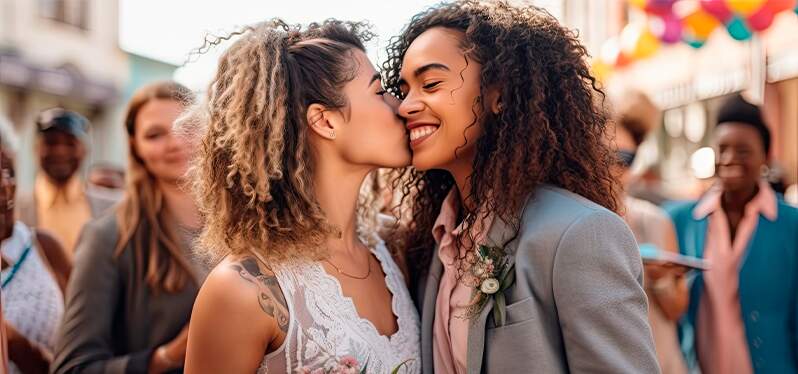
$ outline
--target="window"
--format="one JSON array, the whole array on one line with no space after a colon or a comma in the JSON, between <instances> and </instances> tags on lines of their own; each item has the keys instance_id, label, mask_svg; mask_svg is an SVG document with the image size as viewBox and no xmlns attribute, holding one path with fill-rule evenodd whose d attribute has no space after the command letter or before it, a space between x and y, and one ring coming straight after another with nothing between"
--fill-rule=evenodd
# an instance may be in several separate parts
<instances>
[{"instance_id":1,"label":"window","mask_svg":"<svg viewBox=\"0 0 798 374\"><path fill-rule=\"evenodd\" d=\"M73 26L83 30L88 30L89 8L89 0L40 0L40 15L45 18Z\"/></svg>"}]
</instances>

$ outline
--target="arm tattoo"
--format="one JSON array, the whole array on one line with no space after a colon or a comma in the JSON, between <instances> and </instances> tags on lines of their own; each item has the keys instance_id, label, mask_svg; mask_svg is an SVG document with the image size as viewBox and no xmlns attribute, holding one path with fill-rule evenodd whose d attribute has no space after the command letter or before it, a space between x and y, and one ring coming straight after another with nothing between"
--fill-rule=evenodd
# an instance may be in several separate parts
<instances>
[{"instance_id":1,"label":"arm tattoo","mask_svg":"<svg viewBox=\"0 0 798 374\"><path fill-rule=\"evenodd\" d=\"M243 259L239 262L231 265L243 279L255 285L258 290L258 299L261 309L268 315L274 318L282 331L287 332L289 324L289 315L286 301L275 275L271 273L264 274L261 270L257 262L254 258L248 257Z\"/></svg>"}]
</instances>

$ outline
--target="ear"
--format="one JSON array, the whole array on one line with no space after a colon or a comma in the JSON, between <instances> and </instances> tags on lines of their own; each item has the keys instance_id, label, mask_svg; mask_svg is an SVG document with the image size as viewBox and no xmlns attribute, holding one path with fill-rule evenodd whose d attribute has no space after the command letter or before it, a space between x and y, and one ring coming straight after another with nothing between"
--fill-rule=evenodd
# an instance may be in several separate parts
<instances>
[{"instance_id":1,"label":"ear","mask_svg":"<svg viewBox=\"0 0 798 374\"><path fill-rule=\"evenodd\" d=\"M325 139L335 139L336 135L335 129L330 120L331 113L321 104L314 103L309 106L307 112L307 120L309 128L318 135Z\"/></svg>"},{"instance_id":2,"label":"ear","mask_svg":"<svg viewBox=\"0 0 798 374\"><path fill-rule=\"evenodd\" d=\"M493 87L488 90L486 96L487 102L493 114L498 114L502 111L503 107L500 90L498 87Z\"/></svg>"}]
</instances>

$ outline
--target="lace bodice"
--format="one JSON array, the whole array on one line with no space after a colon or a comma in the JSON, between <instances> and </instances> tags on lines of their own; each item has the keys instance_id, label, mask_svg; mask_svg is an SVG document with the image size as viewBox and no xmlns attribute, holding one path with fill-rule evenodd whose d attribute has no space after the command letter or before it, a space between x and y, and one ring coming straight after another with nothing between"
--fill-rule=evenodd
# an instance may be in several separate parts
<instances>
[{"instance_id":1,"label":"lace bodice","mask_svg":"<svg viewBox=\"0 0 798 374\"><path fill-rule=\"evenodd\" d=\"M288 262L272 267L285 297L289 311L290 319L287 335L283 346L265 357L257 373L329 373L342 360L356 360L358 367L357 374L365 367L367 373L385 374L404 363L398 373L420 373L420 350L419 317L405 285L404 278L381 239L371 251L379 261L385 276L386 285L393 296L392 309L397 318L398 330L394 335L387 337L379 334L372 322L359 316L352 300L342 294L340 283L326 272L319 262L298 261Z\"/></svg>"}]
</instances>

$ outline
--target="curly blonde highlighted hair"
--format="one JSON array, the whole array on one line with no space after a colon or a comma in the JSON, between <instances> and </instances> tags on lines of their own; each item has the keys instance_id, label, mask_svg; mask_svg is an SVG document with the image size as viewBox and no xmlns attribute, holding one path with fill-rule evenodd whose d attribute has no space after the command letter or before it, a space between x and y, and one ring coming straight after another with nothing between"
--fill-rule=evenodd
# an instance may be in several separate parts
<instances>
[{"instance_id":1,"label":"curly blonde highlighted hair","mask_svg":"<svg viewBox=\"0 0 798 374\"><path fill-rule=\"evenodd\" d=\"M331 110L341 110L348 105L341 88L356 76L357 67L353 54L356 50L365 51L364 43L373 37L366 24L331 20L302 27L276 19L255 25L209 43L216 44L234 37L238 38L220 59L217 73L209 87L206 100L181 120L204 133L198 144L198 154L193 167L193 186L200 210L205 219L205 227L200 237L202 250L214 260L226 255L254 251L273 262L296 256L320 258L325 255L321 245L326 237L338 231L328 223L315 197L312 180L313 169L306 117L307 107L316 102Z\"/></svg>"}]
</instances>

